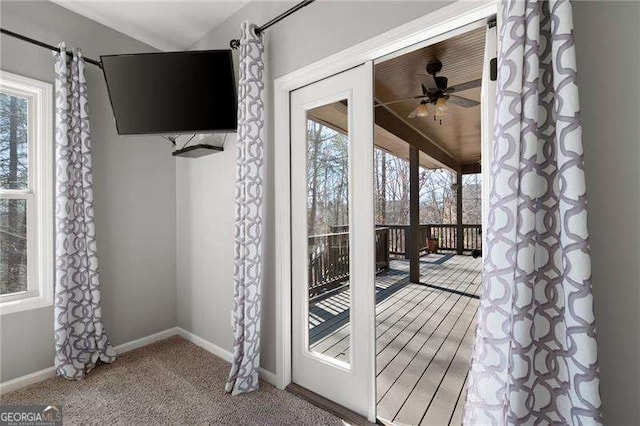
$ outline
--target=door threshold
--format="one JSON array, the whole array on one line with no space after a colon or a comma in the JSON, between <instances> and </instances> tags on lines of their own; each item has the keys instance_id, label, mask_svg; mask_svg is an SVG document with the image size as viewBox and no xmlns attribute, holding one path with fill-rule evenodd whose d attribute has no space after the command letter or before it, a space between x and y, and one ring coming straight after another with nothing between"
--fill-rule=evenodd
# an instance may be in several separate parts
<instances>
[{"instance_id":1,"label":"door threshold","mask_svg":"<svg viewBox=\"0 0 640 426\"><path fill-rule=\"evenodd\" d=\"M385 426L397 426L392 422L387 420L379 417L377 420L378 424Z\"/></svg>"},{"instance_id":2,"label":"door threshold","mask_svg":"<svg viewBox=\"0 0 640 426\"><path fill-rule=\"evenodd\" d=\"M376 424L370 422L364 417L359 414L352 411L299 385L292 383L286 386L285 390L306 400L316 406L335 415L350 424L360 426L371 426Z\"/></svg>"}]
</instances>

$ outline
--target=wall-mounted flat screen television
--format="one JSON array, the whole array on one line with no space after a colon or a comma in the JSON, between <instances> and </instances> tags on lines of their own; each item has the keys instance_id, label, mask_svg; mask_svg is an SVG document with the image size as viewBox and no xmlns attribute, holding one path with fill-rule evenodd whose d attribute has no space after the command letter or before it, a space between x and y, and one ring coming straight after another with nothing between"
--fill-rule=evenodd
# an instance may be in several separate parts
<instances>
[{"instance_id":1,"label":"wall-mounted flat screen television","mask_svg":"<svg viewBox=\"0 0 640 426\"><path fill-rule=\"evenodd\" d=\"M120 135L154 134L207 133L237 131L237 104L236 89L231 50L211 50L209 51L195 51L101 56L104 74L115 118L117 130Z\"/></svg>"}]
</instances>

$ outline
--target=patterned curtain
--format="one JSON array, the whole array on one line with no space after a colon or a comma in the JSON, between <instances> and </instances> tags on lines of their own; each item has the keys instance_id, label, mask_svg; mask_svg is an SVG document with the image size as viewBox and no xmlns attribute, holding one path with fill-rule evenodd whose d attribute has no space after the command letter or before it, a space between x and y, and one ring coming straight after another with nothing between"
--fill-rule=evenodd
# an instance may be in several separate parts
<instances>
[{"instance_id":1,"label":"patterned curtain","mask_svg":"<svg viewBox=\"0 0 640 426\"><path fill-rule=\"evenodd\" d=\"M241 34L239 52L240 67L237 154L234 277L234 301L233 314L234 354L233 363L226 386L226 391L235 395L257 389L260 358L261 285L262 279L262 229L264 105L263 101L264 83L263 78L264 66L263 59L264 47L260 37L255 34L256 25L245 22L241 24Z\"/></svg>"},{"instance_id":2,"label":"patterned curtain","mask_svg":"<svg viewBox=\"0 0 640 426\"><path fill-rule=\"evenodd\" d=\"M497 115L491 174L488 224L486 233L487 255L484 260L484 284L464 417L465 425L508 424L601 424L602 420L593 307L582 144L571 5L568 0L503 0L501 4L502 24L499 49Z\"/></svg>"},{"instance_id":3,"label":"patterned curtain","mask_svg":"<svg viewBox=\"0 0 640 426\"><path fill-rule=\"evenodd\" d=\"M102 325L94 217L91 148L88 111L87 84L85 78L85 65L81 51L74 49L72 57L68 56L63 42L59 52L54 52L55 72L55 98L56 190L56 268L55 291L55 345L56 351L55 364L57 374L68 379L82 379L99 361L112 362L116 357Z\"/></svg>"}]
</instances>

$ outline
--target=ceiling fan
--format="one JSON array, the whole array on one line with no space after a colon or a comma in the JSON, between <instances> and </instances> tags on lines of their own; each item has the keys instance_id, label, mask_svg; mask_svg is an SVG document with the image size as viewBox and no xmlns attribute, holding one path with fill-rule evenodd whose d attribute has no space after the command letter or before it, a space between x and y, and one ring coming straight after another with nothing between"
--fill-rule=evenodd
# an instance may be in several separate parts
<instances>
[{"instance_id":1,"label":"ceiling fan","mask_svg":"<svg viewBox=\"0 0 640 426\"><path fill-rule=\"evenodd\" d=\"M408 118L425 117L429 115L429 104L434 105L434 120L440 119L440 125L442 117L446 114L448 102L449 103L466 108L474 107L481 104L477 101L458 96L452 93L459 92L473 88L480 87L482 82L481 79L474 80L461 84L452 87L448 87L448 78L436 75L442 70L442 63L438 60L427 64L426 69L427 73L433 77L433 82L429 81L425 84L421 84L422 91L422 95L399 99L375 105L378 106L385 106L404 101L415 99L421 99L420 103L408 116Z\"/></svg>"}]
</instances>

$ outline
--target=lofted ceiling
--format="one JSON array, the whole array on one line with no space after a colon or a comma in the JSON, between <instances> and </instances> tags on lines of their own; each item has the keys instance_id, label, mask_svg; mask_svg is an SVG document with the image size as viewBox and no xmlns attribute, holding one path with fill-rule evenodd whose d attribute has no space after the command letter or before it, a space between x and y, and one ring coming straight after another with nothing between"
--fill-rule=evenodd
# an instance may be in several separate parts
<instances>
[{"instance_id":1,"label":"lofted ceiling","mask_svg":"<svg viewBox=\"0 0 640 426\"><path fill-rule=\"evenodd\" d=\"M182 50L191 46L213 28L225 20L251 0L214 0L160 1L148 0L126 1L85 0L51 0L56 4L143 42L163 51Z\"/></svg>"},{"instance_id":2,"label":"lofted ceiling","mask_svg":"<svg viewBox=\"0 0 640 426\"><path fill-rule=\"evenodd\" d=\"M377 64L375 68L375 96L379 104L422 94L420 83L434 80L426 73L425 66L436 59L442 62L442 71L437 75L449 78L448 87L454 87L458 84L482 78L484 56L485 28L480 28ZM420 100L411 99L379 108L385 108L407 125L416 130L454 159L460 165L479 165L481 153L481 109L479 105L471 108L463 108L448 102L448 111L441 124L432 117L433 109L430 105L431 116L425 117L406 118L419 105ZM480 88L475 88L455 93L454 94L480 102Z\"/></svg>"}]
</instances>

